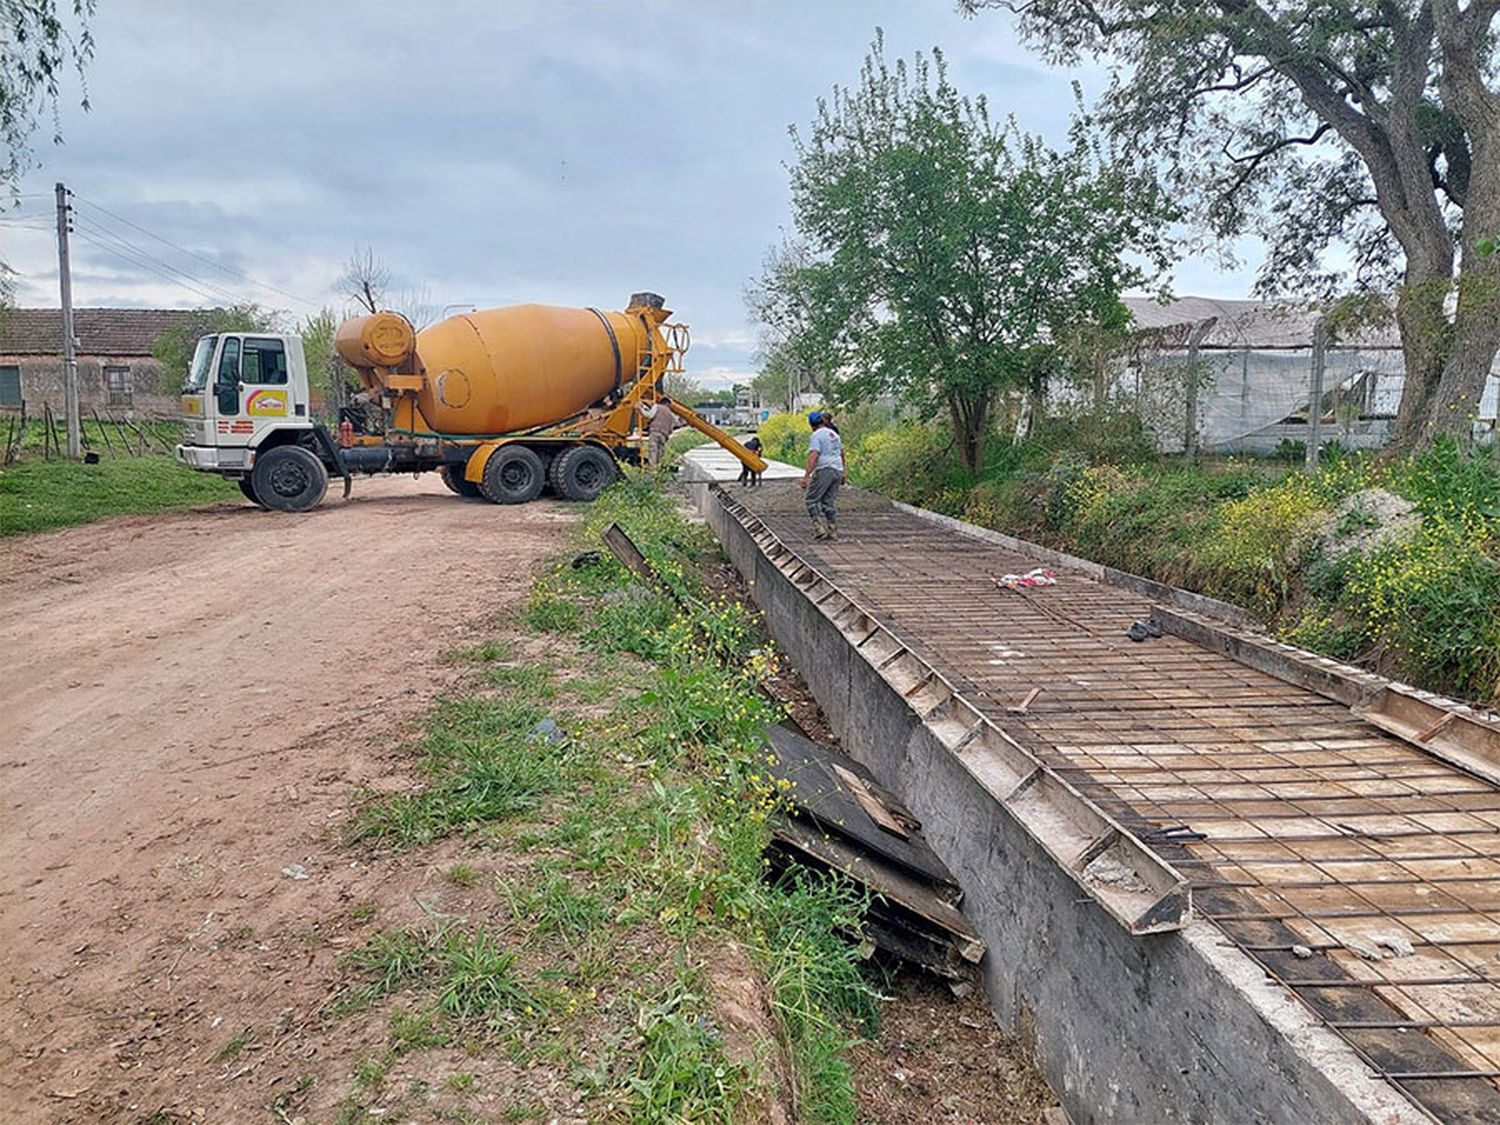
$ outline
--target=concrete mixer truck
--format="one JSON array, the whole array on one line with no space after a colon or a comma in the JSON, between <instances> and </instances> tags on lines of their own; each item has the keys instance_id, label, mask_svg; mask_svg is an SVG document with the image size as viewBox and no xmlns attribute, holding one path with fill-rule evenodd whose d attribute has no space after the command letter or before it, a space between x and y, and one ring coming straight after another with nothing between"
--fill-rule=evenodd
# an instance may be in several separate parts
<instances>
[{"instance_id":1,"label":"concrete mixer truck","mask_svg":"<svg viewBox=\"0 0 1500 1125\"><path fill-rule=\"evenodd\" d=\"M623 312L527 305L463 313L417 331L398 313L380 312L347 320L336 330L335 350L360 378L359 406L333 431L313 418L302 342L298 336L252 332L215 334L199 339L183 389L185 435L176 457L191 467L235 480L246 497L264 508L300 512L321 503L331 476L342 477L346 497L354 474L439 472L446 486L459 496L506 504L528 502L547 489L565 499L590 501L619 475L621 465L641 462L638 406L669 409L758 472L766 467L759 456L661 390L666 376L680 371L690 340L685 326L672 323L661 296L638 292Z\"/></svg>"}]
</instances>

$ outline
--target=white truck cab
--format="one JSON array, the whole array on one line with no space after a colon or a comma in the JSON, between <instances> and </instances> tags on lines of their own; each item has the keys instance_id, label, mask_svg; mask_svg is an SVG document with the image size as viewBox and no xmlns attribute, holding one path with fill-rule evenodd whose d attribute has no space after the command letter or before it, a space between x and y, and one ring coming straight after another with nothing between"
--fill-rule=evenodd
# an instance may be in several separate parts
<instances>
[{"instance_id":1,"label":"white truck cab","mask_svg":"<svg viewBox=\"0 0 1500 1125\"><path fill-rule=\"evenodd\" d=\"M326 490L330 458L336 465L338 456L325 430L311 417L307 373L302 342L299 336L264 333L226 333L202 337L198 342L183 389L184 441L176 449L177 458L194 469L216 473L238 482L246 497L264 506L285 510L299 510L317 505Z\"/></svg>"}]
</instances>

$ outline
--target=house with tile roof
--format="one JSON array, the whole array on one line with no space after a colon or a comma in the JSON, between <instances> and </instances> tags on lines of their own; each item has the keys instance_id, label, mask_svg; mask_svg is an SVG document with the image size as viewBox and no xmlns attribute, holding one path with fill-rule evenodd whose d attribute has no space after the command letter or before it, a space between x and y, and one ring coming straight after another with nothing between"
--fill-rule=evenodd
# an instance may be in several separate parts
<instances>
[{"instance_id":1,"label":"house with tile roof","mask_svg":"<svg viewBox=\"0 0 1500 1125\"><path fill-rule=\"evenodd\" d=\"M152 354L157 342L167 333L178 328L195 335L203 325L208 310L168 309L77 308L73 311L81 409L85 412L124 412L157 417L176 415L179 409L179 389L184 372L167 372ZM64 404L61 313L58 309L19 308L0 311L0 409L18 409L24 400L29 414L39 414L44 402L61 411Z\"/></svg>"}]
</instances>

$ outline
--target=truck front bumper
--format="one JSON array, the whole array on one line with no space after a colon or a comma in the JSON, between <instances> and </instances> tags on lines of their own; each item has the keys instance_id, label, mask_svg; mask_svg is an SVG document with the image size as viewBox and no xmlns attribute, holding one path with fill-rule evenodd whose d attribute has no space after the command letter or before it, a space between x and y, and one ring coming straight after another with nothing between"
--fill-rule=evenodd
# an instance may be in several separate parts
<instances>
[{"instance_id":1,"label":"truck front bumper","mask_svg":"<svg viewBox=\"0 0 1500 1125\"><path fill-rule=\"evenodd\" d=\"M178 444L175 448L176 459L196 470L208 472L225 472L239 474L247 471L253 466L255 450L243 447L233 447L225 448L187 444Z\"/></svg>"}]
</instances>

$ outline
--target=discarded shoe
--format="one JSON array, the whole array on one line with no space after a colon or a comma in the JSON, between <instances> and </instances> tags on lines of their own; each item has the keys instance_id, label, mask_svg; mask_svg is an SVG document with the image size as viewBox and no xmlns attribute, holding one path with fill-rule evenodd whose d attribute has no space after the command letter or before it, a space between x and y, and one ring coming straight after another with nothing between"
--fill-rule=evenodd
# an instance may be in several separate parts
<instances>
[{"instance_id":1,"label":"discarded shoe","mask_svg":"<svg viewBox=\"0 0 1500 1125\"><path fill-rule=\"evenodd\" d=\"M1146 631L1150 637L1155 638L1162 637L1164 630L1161 621L1153 617L1149 619L1145 622Z\"/></svg>"},{"instance_id":2,"label":"discarded shoe","mask_svg":"<svg viewBox=\"0 0 1500 1125\"><path fill-rule=\"evenodd\" d=\"M1145 641L1149 634L1147 626L1144 622L1136 621L1130 625L1127 631L1127 635L1131 641L1139 643Z\"/></svg>"}]
</instances>

